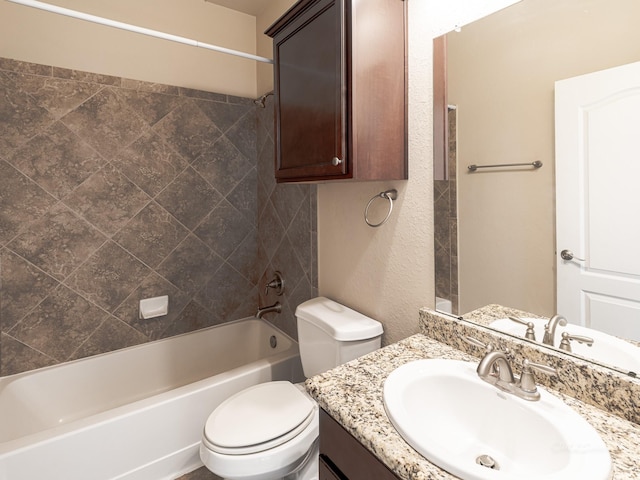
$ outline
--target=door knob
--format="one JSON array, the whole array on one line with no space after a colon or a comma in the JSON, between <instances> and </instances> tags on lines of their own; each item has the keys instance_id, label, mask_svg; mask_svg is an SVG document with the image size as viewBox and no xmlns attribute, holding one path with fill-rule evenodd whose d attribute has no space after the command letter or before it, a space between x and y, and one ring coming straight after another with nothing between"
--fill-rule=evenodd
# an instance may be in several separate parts
<instances>
[{"instance_id":1,"label":"door knob","mask_svg":"<svg viewBox=\"0 0 640 480\"><path fill-rule=\"evenodd\" d=\"M574 256L573 252L567 249L561 251L560 255L563 260L570 261L572 260L585 261L585 259L579 258Z\"/></svg>"},{"instance_id":2,"label":"door knob","mask_svg":"<svg viewBox=\"0 0 640 480\"><path fill-rule=\"evenodd\" d=\"M332 162L331 162L333 166L337 166L343 163L341 159L337 157L333 157Z\"/></svg>"}]
</instances>

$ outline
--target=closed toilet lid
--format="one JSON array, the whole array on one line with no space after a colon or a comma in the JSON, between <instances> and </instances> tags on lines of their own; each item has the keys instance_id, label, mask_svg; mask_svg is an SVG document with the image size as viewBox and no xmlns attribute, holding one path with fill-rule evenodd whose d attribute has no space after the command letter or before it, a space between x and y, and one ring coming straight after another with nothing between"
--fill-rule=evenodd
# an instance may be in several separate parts
<instances>
[{"instance_id":1,"label":"closed toilet lid","mask_svg":"<svg viewBox=\"0 0 640 480\"><path fill-rule=\"evenodd\" d=\"M298 435L312 421L315 403L290 382L279 381L260 384L248 388L232 396L219 405L208 418L204 431L204 436L211 449L221 453L232 454L245 454L259 452L279 445Z\"/></svg>"}]
</instances>

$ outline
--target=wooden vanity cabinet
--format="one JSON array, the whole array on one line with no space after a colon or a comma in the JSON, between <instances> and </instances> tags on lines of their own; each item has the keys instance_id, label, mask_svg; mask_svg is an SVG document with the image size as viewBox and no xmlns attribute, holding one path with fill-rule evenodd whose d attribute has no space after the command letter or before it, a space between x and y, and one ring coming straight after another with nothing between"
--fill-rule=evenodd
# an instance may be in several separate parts
<instances>
[{"instance_id":1,"label":"wooden vanity cabinet","mask_svg":"<svg viewBox=\"0 0 640 480\"><path fill-rule=\"evenodd\" d=\"M401 0L300 0L264 33L273 38L274 60L274 84L276 139L276 160L275 173L277 182L321 181L346 179L359 180L407 179L406 61L405 2Z\"/></svg>"},{"instance_id":2,"label":"wooden vanity cabinet","mask_svg":"<svg viewBox=\"0 0 640 480\"><path fill-rule=\"evenodd\" d=\"M320 431L319 436L320 442L319 480L395 480L399 478L327 413L321 409L320 414Z\"/></svg>"}]
</instances>

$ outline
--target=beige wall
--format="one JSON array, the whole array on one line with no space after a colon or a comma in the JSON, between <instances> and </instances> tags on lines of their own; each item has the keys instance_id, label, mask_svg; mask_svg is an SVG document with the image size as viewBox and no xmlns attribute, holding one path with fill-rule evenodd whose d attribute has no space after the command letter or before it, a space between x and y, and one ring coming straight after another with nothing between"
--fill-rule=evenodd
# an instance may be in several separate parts
<instances>
[{"instance_id":1,"label":"beige wall","mask_svg":"<svg viewBox=\"0 0 640 480\"><path fill-rule=\"evenodd\" d=\"M32 8L0 1L0 56L30 62L179 86L253 98L258 97L256 80L257 62L189 46L174 43L37 10ZM200 41L250 53L256 53L256 17L240 13L200 0L136 0L134 9L131 0L56 0L56 5Z\"/></svg>"},{"instance_id":2,"label":"beige wall","mask_svg":"<svg viewBox=\"0 0 640 480\"><path fill-rule=\"evenodd\" d=\"M459 249L461 313L491 303L497 303L547 315L555 314L555 223L553 93L556 80L640 60L640 30L636 24L640 14L640 3L636 0L526 0L448 36L449 58L449 103L458 105L458 166ZM466 172L467 165L525 162L542 161L544 165L540 170L490 170L471 174Z\"/></svg>"}]
</instances>

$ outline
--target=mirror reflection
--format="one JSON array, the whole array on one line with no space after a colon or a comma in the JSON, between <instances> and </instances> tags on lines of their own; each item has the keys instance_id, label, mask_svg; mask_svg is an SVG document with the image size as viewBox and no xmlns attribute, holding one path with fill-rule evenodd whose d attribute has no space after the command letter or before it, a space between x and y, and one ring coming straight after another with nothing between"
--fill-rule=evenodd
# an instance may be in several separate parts
<instances>
[{"instance_id":1,"label":"mirror reflection","mask_svg":"<svg viewBox=\"0 0 640 480\"><path fill-rule=\"evenodd\" d=\"M637 159L638 145L633 133L617 134L624 128L608 129L597 138L583 140L593 158L599 144L607 167L597 171L596 180L609 176L618 189L590 199L563 187L563 169L579 156L555 151L560 142L556 130L563 132L556 119L556 82L640 61L640 34L635 21L640 15L640 3L634 0L524 0L446 36L446 93L448 137L445 146L448 169L435 181L436 235L436 279L437 307L460 315L489 304L500 304L545 317L560 313L571 323L640 341L640 257L636 246L624 252L622 245L640 244L640 230L635 218L640 199L632 185L640 175ZM568 267L572 272L599 271L609 275L610 264L616 264L626 283L615 284L606 295L583 293L576 311L564 301L563 268ZM590 235L575 238L562 247L558 243L570 221L563 220L563 201L582 203L576 216L579 225L591 225ZM632 121L620 121L621 116L638 109L640 101L637 96L619 103L625 105L608 123L606 114L596 119L606 125L632 125ZM529 166L490 168L469 172L468 165L527 164L542 162L540 169ZM624 144L632 153L618 153L614 146ZM559 256L564 249L574 256L566 261ZM584 167L574 176L584 179Z\"/></svg>"}]
</instances>

